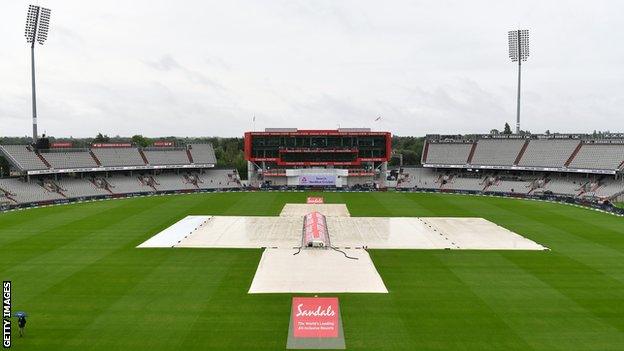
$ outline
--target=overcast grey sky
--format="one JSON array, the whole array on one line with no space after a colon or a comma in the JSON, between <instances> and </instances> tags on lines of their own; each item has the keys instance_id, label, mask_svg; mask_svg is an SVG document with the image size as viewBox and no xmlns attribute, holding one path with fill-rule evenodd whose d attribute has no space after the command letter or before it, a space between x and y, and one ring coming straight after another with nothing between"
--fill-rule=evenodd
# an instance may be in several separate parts
<instances>
[{"instance_id":1,"label":"overcast grey sky","mask_svg":"<svg viewBox=\"0 0 624 351\"><path fill-rule=\"evenodd\" d=\"M423 135L427 133L480 133L515 121L517 67L507 58L507 31L519 27L531 30L531 56L523 68L523 128L532 131L590 132L594 129L622 131L624 103L624 3L620 1L416 1L320 0L206 1L110 0L106 1L50 0L37 2L52 9L50 35L45 45L37 47L39 129L55 136L92 136L99 132L111 135L239 136L252 127L252 115L256 115L255 129L270 127L326 128L365 127L388 130L397 135ZM37 1L3 0L0 5L0 136L29 135L31 127L29 48L23 35L27 4Z\"/></svg>"}]
</instances>

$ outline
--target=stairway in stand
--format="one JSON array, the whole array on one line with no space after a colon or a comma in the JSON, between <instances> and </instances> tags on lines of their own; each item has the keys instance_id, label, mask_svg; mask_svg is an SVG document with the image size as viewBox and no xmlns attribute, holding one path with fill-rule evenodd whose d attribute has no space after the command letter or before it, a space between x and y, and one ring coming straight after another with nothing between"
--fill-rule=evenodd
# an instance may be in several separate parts
<instances>
[{"instance_id":1,"label":"stairway in stand","mask_svg":"<svg viewBox=\"0 0 624 351\"><path fill-rule=\"evenodd\" d=\"M35 151L35 153L39 158L46 166L46 167L51 168L51 164L43 157L39 151Z\"/></svg>"}]
</instances>

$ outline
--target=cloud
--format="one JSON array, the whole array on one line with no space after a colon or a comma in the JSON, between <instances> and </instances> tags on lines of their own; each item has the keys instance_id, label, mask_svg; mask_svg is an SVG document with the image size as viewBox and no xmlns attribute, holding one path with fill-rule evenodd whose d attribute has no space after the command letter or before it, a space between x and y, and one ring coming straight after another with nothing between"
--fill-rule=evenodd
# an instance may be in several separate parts
<instances>
[{"instance_id":1,"label":"cloud","mask_svg":"<svg viewBox=\"0 0 624 351\"><path fill-rule=\"evenodd\" d=\"M60 45L68 47L78 47L83 46L86 42L83 36L76 31L70 28L60 24L54 25L53 32L55 37L55 41L59 43Z\"/></svg>"},{"instance_id":2,"label":"cloud","mask_svg":"<svg viewBox=\"0 0 624 351\"><path fill-rule=\"evenodd\" d=\"M299 21L311 23L315 25L323 24L332 26L348 32L354 32L371 29L373 25L366 14L359 10L358 6L345 7L343 2L328 0L320 0L311 2L303 0L287 0L279 2L279 10L285 18L291 21Z\"/></svg>"},{"instance_id":3,"label":"cloud","mask_svg":"<svg viewBox=\"0 0 624 351\"><path fill-rule=\"evenodd\" d=\"M221 58L214 56L212 57L205 57L204 61L210 66L229 71L233 70L232 69L231 65Z\"/></svg>"},{"instance_id":4,"label":"cloud","mask_svg":"<svg viewBox=\"0 0 624 351\"><path fill-rule=\"evenodd\" d=\"M171 55L167 54L168 55L164 55L157 60L153 61L147 60L144 61L146 65L150 67L159 71L165 71L165 72L178 69L184 70L175 59Z\"/></svg>"},{"instance_id":5,"label":"cloud","mask_svg":"<svg viewBox=\"0 0 624 351\"><path fill-rule=\"evenodd\" d=\"M226 89L219 82L206 76L197 70L188 68L182 65L169 54L167 54L154 61L147 60L143 61L146 65L156 70L163 72L177 72L182 74L190 81L218 91L223 91Z\"/></svg>"},{"instance_id":6,"label":"cloud","mask_svg":"<svg viewBox=\"0 0 624 351\"><path fill-rule=\"evenodd\" d=\"M369 127L388 130L399 135L485 132L515 121L516 95L516 67L507 60L506 32L520 23L531 30L531 56L523 69L522 128L534 131L586 132L595 129L622 130L621 113L624 108L624 47L616 45L624 36L618 29L624 4L615 0L606 0L595 3L577 0L537 1L447 1L439 2L392 0L382 3L370 0L281 0L225 2L190 0L183 4L174 1L114 0L91 7L78 0L54 1L49 41L37 51L38 97L41 128L55 135L91 136L101 131L111 135L158 134L239 136L251 126L251 115L257 115L256 128L290 125L299 128ZM25 5L19 1L7 2L0 13L0 31L3 35L3 49L0 53L0 135L22 135L30 133L30 60L23 36ZM378 114L384 119L372 124Z\"/></svg>"}]
</instances>

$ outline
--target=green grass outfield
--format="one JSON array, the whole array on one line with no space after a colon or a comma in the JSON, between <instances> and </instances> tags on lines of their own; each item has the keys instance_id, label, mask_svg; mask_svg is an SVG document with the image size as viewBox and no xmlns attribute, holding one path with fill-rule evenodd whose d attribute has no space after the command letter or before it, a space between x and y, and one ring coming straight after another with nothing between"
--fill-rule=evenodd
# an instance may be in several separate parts
<instances>
[{"instance_id":1,"label":"green grass outfield","mask_svg":"<svg viewBox=\"0 0 624 351\"><path fill-rule=\"evenodd\" d=\"M257 215L277 215L286 202L305 202L306 193L265 193L223 193L149 197L66 205L0 214L0 277L13 281L13 311L25 310L30 314L25 338L18 338L14 327L13 350L209 350L284 350L288 329L291 294L247 295L262 250L212 249L135 249L137 245L188 214ZM346 203L353 216L481 216L553 249L549 251L469 251L373 250L370 254L390 293L386 294L339 294L348 350L624 350L624 219L592 210L544 202L457 195L386 193L323 193L327 203Z\"/></svg>"}]
</instances>

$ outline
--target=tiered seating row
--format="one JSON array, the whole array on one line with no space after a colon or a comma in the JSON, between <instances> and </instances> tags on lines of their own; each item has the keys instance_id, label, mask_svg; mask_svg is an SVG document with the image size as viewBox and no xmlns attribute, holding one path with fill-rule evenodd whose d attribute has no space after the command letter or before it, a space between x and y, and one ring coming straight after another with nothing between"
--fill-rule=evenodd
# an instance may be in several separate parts
<instances>
[{"instance_id":1,"label":"tiered seating row","mask_svg":"<svg viewBox=\"0 0 624 351\"><path fill-rule=\"evenodd\" d=\"M570 168L587 169L617 169L624 160L624 145L614 144L584 144L570 164Z\"/></svg>"},{"instance_id":2,"label":"tiered seating row","mask_svg":"<svg viewBox=\"0 0 624 351\"><path fill-rule=\"evenodd\" d=\"M469 162L468 158L472 144L468 143L429 143L427 157L423 160L423 164L430 167L435 166L462 167L466 168L475 167L486 168L531 169L573 170L596 171L593 173L612 173L621 169L624 165L624 143L617 143L607 144L568 139L537 139L529 141L524 152L521 152L527 139L481 139L476 142L474 154ZM570 159L571 163L566 164Z\"/></svg>"},{"instance_id":3,"label":"tiered seating row","mask_svg":"<svg viewBox=\"0 0 624 351\"><path fill-rule=\"evenodd\" d=\"M484 139L478 141L474 155L471 164L476 165L489 165L493 166L498 165L512 165L525 142L523 139L512 139L508 140L500 139Z\"/></svg>"},{"instance_id":4,"label":"tiered seating row","mask_svg":"<svg viewBox=\"0 0 624 351\"><path fill-rule=\"evenodd\" d=\"M526 150L519 163L520 166L539 167L563 167L578 145L581 142L577 140L533 140L530 141Z\"/></svg>"},{"instance_id":5,"label":"tiered seating row","mask_svg":"<svg viewBox=\"0 0 624 351\"><path fill-rule=\"evenodd\" d=\"M148 163L142 159L139 148L98 148L74 150L68 150L54 149L42 151L38 154L27 145L0 145L0 150L19 170L25 171L62 170L85 169L104 167L140 167L149 168L149 166L201 165L210 164L216 164L216 158L212 146L208 144L191 144L189 148L189 152L185 149L165 149L151 148L143 151ZM96 158L101 164L97 163ZM48 168L45 162L49 164Z\"/></svg>"},{"instance_id":6,"label":"tiered seating row","mask_svg":"<svg viewBox=\"0 0 624 351\"><path fill-rule=\"evenodd\" d=\"M212 144L190 144L189 147L194 163L199 164L216 164L217 162L214 150Z\"/></svg>"},{"instance_id":7,"label":"tiered seating row","mask_svg":"<svg viewBox=\"0 0 624 351\"><path fill-rule=\"evenodd\" d=\"M484 174L480 176L476 174L457 171L449 172L441 171L425 168L404 168L399 178L397 187L401 189L411 189L415 188L424 189L484 191L525 194L540 194L548 191L554 194L576 197L592 197L596 196L606 198L613 197L624 192L624 179L618 179L602 176L589 178L585 175L571 174L567 176L522 175L509 179ZM497 179L493 182L486 181L492 178ZM540 184L539 188L535 186L536 182Z\"/></svg>"},{"instance_id":8,"label":"tiered seating row","mask_svg":"<svg viewBox=\"0 0 624 351\"><path fill-rule=\"evenodd\" d=\"M463 165L467 163L468 156L473 145L472 143L429 143L426 163L448 165Z\"/></svg>"},{"instance_id":9,"label":"tiered seating row","mask_svg":"<svg viewBox=\"0 0 624 351\"><path fill-rule=\"evenodd\" d=\"M135 148L93 148L92 150L95 155L101 162L102 166L107 167L140 166L145 165L137 149Z\"/></svg>"},{"instance_id":10,"label":"tiered seating row","mask_svg":"<svg viewBox=\"0 0 624 351\"><path fill-rule=\"evenodd\" d=\"M52 168L59 169L90 168L94 168L99 167L95 161L88 151L77 151L75 152L52 152L40 153L50 164Z\"/></svg>"},{"instance_id":11,"label":"tiered seating row","mask_svg":"<svg viewBox=\"0 0 624 351\"><path fill-rule=\"evenodd\" d=\"M190 164L190 161L187 155L186 151L176 150L165 150L161 151L151 150L147 151L147 149L144 153L150 165L181 165Z\"/></svg>"},{"instance_id":12,"label":"tiered seating row","mask_svg":"<svg viewBox=\"0 0 624 351\"><path fill-rule=\"evenodd\" d=\"M42 180L34 180L29 183L16 178L8 178L0 179L0 187L19 203L24 203L45 201L101 195L114 194L141 193L157 191L204 189L227 189L238 188L242 186L237 172L233 170L206 170L201 173L186 173L182 174L170 173L145 176L147 178L151 177L154 181L154 188L140 181L140 176L136 175L131 176L118 174L105 178L110 187L110 191L96 186L90 179L84 178L61 177L57 180L48 179L47 181L58 186L60 193L48 190L42 185ZM192 178L197 180L197 186L191 182Z\"/></svg>"},{"instance_id":13,"label":"tiered seating row","mask_svg":"<svg viewBox=\"0 0 624 351\"><path fill-rule=\"evenodd\" d=\"M26 170L42 170L48 168L42 160L38 157L36 153L31 150L29 150L27 145L0 145L0 150L7 156L9 161L12 162L17 163L18 168Z\"/></svg>"}]
</instances>

